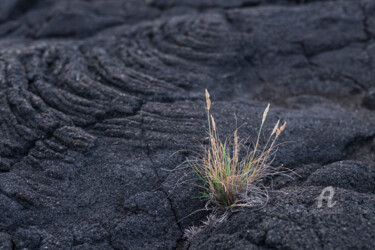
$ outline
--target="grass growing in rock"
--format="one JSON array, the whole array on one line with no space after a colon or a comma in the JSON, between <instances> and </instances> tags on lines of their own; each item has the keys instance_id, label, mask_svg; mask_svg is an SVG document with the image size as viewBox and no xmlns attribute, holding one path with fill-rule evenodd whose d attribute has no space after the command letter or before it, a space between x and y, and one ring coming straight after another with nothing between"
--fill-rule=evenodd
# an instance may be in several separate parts
<instances>
[{"instance_id":1,"label":"grass growing in rock","mask_svg":"<svg viewBox=\"0 0 375 250\"><path fill-rule=\"evenodd\" d=\"M286 126L286 122L280 126L280 120L276 123L265 144L262 146L260 140L262 134L262 130L268 113L270 105L266 106L256 140L251 146L244 146L248 139L241 141L238 135L238 128L234 131L232 135L223 141L220 138L218 130L214 118L210 113L211 103L209 92L206 89L206 101L205 108L207 115L209 142L208 146L202 144L203 153L196 159L188 162L191 167L198 176L204 183L201 187L204 191L201 197L208 199L207 205L212 204L217 208L222 208L226 211L241 207L249 207L264 204L268 197L267 189L263 187L262 182L264 178L272 176L281 172L280 168L275 168L271 167L277 147L276 141L284 130Z\"/></svg>"},{"instance_id":2,"label":"grass growing in rock","mask_svg":"<svg viewBox=\"0 0 375 250\"><path fill-rule=\"evenodd\" d=\"M274 160L278 145L280 145L275 143L286 127L286 121L280 126L280 120L276 123L272 131L266 139L263 139L263 128L269 111L270 105L268 104L263 114L261 124L255 141L246 147L249 137L244 140L240 140L238 133L238 128L233 132L231 136L226 137L224 141L221 140L219 134L214 118L210 113L211 103L209 92L206 89L206 99L205 110L207 115L208 129L208 137L209 141L208 145L202 144L202 153L192 160L187 160L187 162L199 178L203 183L203 185L197 185L203 189L202 195L198 198L204 198L208 200L206 204L205 209L212 205L213 212L207 217L206 221L202 221L203 225L190 227L185 230L184 236L188 243L200 232L208 227L215 227L226 220L230 212L240 208L261 206L266 204L269 198L267 188L262 184L266 178L285 173L284 167L272 167L271 165Z\"/></svg>"}]
</instances>

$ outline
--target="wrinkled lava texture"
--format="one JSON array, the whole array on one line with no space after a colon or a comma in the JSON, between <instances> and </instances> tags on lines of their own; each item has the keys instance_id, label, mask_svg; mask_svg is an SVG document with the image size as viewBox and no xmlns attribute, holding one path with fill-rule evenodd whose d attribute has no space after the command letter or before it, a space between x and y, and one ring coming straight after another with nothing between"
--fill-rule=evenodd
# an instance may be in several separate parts
<instances>
[{"instance_id":1,"label":"wrinkled lava texture","mask_svg":"<svg viewBox=\"0 0 375 250\"><path fill-rule=\"evenodd\" d=\"M144 0L0 0L0 249L310 249L375 249L375 1L369 0ZM266 122L265 132L269 132L278 119L287 122L287 128L279 142L288 142L280 146L274 163L295 170L294 180L282 175L267 182L273 190L266 207L233 212L226 222L206 229L189 241L183 238L183 231L192 225L200 225L209 212L198 210L204 207L205 201L194 198L201 191L195 186L182 184L185 177L198 181L189 168L177 167L205 140L207 128L204 107L204 92L206 88L210 91L213 103L212 111L222 135L230 134L238 124L241 138L256 135L264 108L271 102L271 109ZM317 198L328 185L334 187L333 207L318 207Z\"/></svg>"}]
</instances>

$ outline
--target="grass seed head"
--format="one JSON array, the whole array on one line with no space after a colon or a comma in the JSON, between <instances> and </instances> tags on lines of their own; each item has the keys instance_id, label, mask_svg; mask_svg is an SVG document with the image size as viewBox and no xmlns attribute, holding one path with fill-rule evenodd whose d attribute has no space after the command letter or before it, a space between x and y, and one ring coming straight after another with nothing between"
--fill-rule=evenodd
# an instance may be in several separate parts
<instances>
[{"instance_id":1,"label":"grass seed head","mask_svg":"<svg viewBox=\"0 0 375 250\"><path fill-rule=\"evenodd\" d=\"M207 89L205 90L206 102L206 107L209 112L211 105L210 95Z\"/></svg>"}]
</instances>

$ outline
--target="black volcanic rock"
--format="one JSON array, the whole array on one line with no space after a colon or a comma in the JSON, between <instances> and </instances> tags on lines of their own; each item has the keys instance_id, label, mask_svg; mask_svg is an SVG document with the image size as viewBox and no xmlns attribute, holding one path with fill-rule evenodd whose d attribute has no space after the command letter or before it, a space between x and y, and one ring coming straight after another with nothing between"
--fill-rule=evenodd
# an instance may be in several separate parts
<instances>
[{"instance_id":1,"label":"black volcanic rock","mask_svg":"<svg viewBox=\"0 0 375 250\"><path fill-rule=\"evenodd\" d=\"M12 249L12 244L10 235L9 235L5 233L0 233L0 248L3 249Z\"/></svg>"},{"instance_id":2,"label":"black volcanic rock","mask_svg":"<svg viewBox=\"0 0 375 250\"><path fill-rule=\"evenodd\" d=\"M365 193L374 193L375 189L375 164L367 164L359 162L345 161L341 162L336 162L317 170L311 174L304 184L304 185L309 186L322 186L324 187L329 186L338 187Z\"/></svg>"},{"instance_id":3,"label":"black volcanic rock","mask_svg":"<svg viewBox=\"0 0 375 250\"><path fill-rule=\"evenodd\" d=\"M371 110L375 110L375 88L370 88L368 92L363 99L362 104L363 102L363 106Z\"/></svg>"},{"instance_id":4,"label":"black volcanic rock","mask_svg":"<svg viewBox=\"0 0 375 250\"><path fill-rule=\"evenodd\" d=\"M375 4L370 0L249 0L226 1L222 0L188 1L166 0L127 1L77 0L62 1L46 0L2 0L0 7L0 249L306 249L373 249L375 234L375 185L374 154L375 120L373 104L375 42ZM207 127L204 109L204 91L207 87L212 97L212 111L222 136L229 135L238 125L240 138L256 137L264 108L271 102L271 108L263 131L267 136L278 119L288 122L274 163L295 170L294 179L283 176L264 182L272 188L270 202L264 208L248 209L231 214L227 221L214 228L207 228L189 242L183 238L183 231L193 225L200 225L209 212L203 209L206 201L193 198L200 195L199 188L185 183L200 183L189 167L181 164L205 143ZM317 198L327 186L333 187L335 206L318 208Z\"/></svg>"},{"instance_id":5,"label":"black volcanic rock","mask_svg":"<svg viewBox=\"0 0 375 250\"><path fill-rule=\"evenodd\" d=\"M320 194L322 188L310 186L306 187L279 189L271 201L265 208L252 210L248 209L232 215L227 222L197 235L190 244L190 249L313 249L329 248L334 249L340 248L351 249L355 248L364 249L370 249L374 247L373 239L375 235L374 215L374 195L370 196L343 189L335 189L335 206L331 208L318 208L316 199ZM358 241L358 237L363 240Z\"/></svg>"}]
</instances>

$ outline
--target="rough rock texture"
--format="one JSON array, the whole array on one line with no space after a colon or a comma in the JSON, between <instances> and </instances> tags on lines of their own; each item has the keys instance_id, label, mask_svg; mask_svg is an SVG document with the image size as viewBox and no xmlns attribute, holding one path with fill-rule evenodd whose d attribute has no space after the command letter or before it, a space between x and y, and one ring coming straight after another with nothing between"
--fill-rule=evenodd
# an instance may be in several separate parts
<instances>
[{"instance_id":1,"label":"rough rock texture","mask_svg":"<svg viewBox=\"0 0 375 250\"><path fill-rule=\"evenodd\" d=\"M331 208L318 208L315 199L321 192L320 188L310 186L297 188L280 189L277 196L262 210L246 210L232 215L228 222L196 236L189 248L196 249L280 249L335 249L339 248L348 249L371 249L375 247L373 239L375 237L374 224L375 215L373 208L375 201L373 196L337 188L335 194L336 205Z\"/></svg>"},{"instance_id":2,"label":"rough rock texture","mask_svg":"<svg viewBox=\"0 0 375 250\"><path fill-rule=\"evenodd\" d=\"M375 2L371 0L204 0L200 1L162 0L90 0L1 0L0 8L0 249L283 249L374 249L375 227L375 96ZM240 136L256 135L263 110L268 103L272 104L266 127L269 132L277 118L287 122L287 129L280 140L287 142L280 147L275 162L295 170L296 176L292 179L281 176L268 183L274 190L266 207L233 213L224 224L204 230L189 242L183 239L183 231L190 226L199 224L208 211L198 211L206 202L191 198L200 194L198 187L181 184L192 173L188 168L178 167L204 139L207 127L203 105L205 87L209 89L212 97L214 116L223 135L231 133L237 124L241 125ZM326 186L333 186L335 207L318 207L317 198Z\"/></svg>"}]
</instances>

